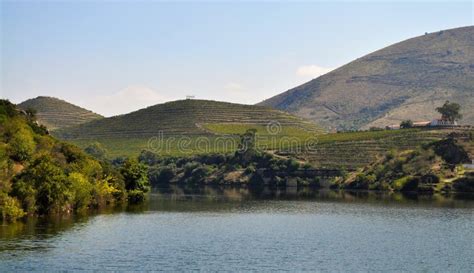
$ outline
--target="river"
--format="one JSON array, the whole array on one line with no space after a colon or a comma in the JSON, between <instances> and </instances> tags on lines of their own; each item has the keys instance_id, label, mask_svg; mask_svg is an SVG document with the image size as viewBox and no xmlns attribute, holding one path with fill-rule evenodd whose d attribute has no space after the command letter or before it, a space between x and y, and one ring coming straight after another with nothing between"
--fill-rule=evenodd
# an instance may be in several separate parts
<instances>
[{"instance_id":1,"label":"river","mask_svg":"<svg viewBox=\"0 0 474 273\"><path fill-rule=\"evenodd\" d=\"M94 215L33 218L0 227L0 272L19 271L104 270L223 271L286 271L353 272L357 271L388 272L472 272L474 268L474 199L470 196L446 197L359 192L355 193L288 189L280 190L260 189L251 191L239 188L208 188L191 189L173 187L153 191L144 205L100 212Z\"/></svg>"}]
</instances>

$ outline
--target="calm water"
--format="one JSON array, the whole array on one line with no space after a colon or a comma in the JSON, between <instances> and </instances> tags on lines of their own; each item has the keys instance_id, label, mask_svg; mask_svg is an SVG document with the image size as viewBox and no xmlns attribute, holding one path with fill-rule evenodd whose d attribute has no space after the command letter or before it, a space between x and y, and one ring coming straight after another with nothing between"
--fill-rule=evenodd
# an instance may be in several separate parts
<instances>
[{"instance_id":1,"label":"calm water","mask_svg":"<svg viewBox=\"0 0 474 273\"><path fill-rule=\"evenodd\" d=\"M294 190L280 191L267 190L254 192L242 189L215 189L183 190L178 187L154 192L145 206L86 217L72 217L57 219L31 219L16 224L0 227L0 271L101 270L146 270L185 271L194 270L217 271L368 271L473 272L474 266L474 199L467 197L456 198L391 195L371 193L350 193L299 191Z\"/></svg>"}]
</instances>

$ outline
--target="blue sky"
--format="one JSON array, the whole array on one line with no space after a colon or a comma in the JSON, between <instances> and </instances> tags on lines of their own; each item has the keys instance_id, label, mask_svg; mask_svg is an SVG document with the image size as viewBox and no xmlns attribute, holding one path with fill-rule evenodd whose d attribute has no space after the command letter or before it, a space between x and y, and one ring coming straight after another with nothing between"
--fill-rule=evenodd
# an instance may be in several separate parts
<instances>
[{"instance_id":1,"label":"blue sky","mask_svg":"<svg viewBox=\"0 0 474 273\"><path fill-rule=\"evenodd\" d=\"M430 32L473 24L473 2L465 2L370 2L362 1L328 2L181 2L177 3L152 1L127 2L107 1L0 1L1 15L1 61L1 96L17 102L40 95L56 96L108 116L132 111L150 105L176 99L182 99L189 93L201 99L210 99L251 104L285 91L366 54L399 41Z\"/></svg>"}]
</instances>

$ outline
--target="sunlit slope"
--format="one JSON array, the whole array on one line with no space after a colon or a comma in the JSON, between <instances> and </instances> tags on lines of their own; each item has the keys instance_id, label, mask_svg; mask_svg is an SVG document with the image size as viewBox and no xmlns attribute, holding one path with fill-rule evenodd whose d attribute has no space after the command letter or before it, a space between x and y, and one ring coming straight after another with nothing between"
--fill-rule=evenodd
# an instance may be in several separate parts
<instances>
[{"instance_id":1,"label":"sunlit slope","mask_svg":"<svg viewBox=\"0 0 474 273\"><path fill-rule=\"evenodd\" d=\"M430 33L397 43L357 59L331 72L262 102L260 105L268 106L283 110L314 121L327 128L368 128L372 126L384 127L391 124L399 124L401 120L409 119L416 120L430 120L439 116L434 109L448 100L461 104L464 117L461 123L474 125L474 26L465 27Z\"/></svg>"},{"instance_id":2,"label":"sunlit slope","mask_svg":"<svg viewBox=\"0 0 474 273\"><path fill-rule=\"evenodd\" d=\"M51 97L40 96L36 98L27 100L19 104L18 107L24 110L31 108L37 111L36 115L38 122L44 125L51 130L59 129L84 123L94 120L102 118L102 116L93 112L59 99Z\"/></svg>"},{"instance_id":3,"label":"sunlit slope","mask_svg":"<svg viewBox=\"0 0 474 273\"><path fill-rule=\"evenodd\" d=\"M101 119L59 131L55 134L64 139L138 138L152 137L161 134L165 136L189 136L212 135L227 135L232 128L240 128L242 133L251 128L268 128L268 130L321 133L321 129L313 123L279 110L258 106L237 104L205 100L180 100L157 105L124 115Z\"/></svg>"},{"instance_id":4,"label":"sunlit slope","mask_svg":"<svg viewBox=\"0 0 474 273\"><path fill-rule=\"evenodd\" d=\"M450 128L430 129L421 129L388 130L380 131L355 132L332 134L327 134L318 136L318 141L314 144L301 150L281 149L279 154L289 156L295 156L310 162L315 166L325 168L337 168L354 169L363 167L373 162L378 156L382 156L392 150L410 150L415 149L421 145L429 143L436 140L440 140L454 133L469 153L474 160L474 143L473 141L474 129L470 128Z\"/></svg>"}]
</instances>

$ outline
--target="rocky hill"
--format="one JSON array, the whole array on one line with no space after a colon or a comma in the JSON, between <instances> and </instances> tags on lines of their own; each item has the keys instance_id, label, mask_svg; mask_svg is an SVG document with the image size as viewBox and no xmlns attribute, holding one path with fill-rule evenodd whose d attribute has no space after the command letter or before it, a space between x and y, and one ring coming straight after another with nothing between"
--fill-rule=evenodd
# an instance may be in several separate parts
<instances>
[{"instance_id":1,"label":"rocky hill","mask_svg":"<svg viewBox=\"0 0 474 273\"><path fill-rule=\"evenodd\" d=\"M314 121L329 129L336 128L343 129L366 128L373 126L383 127L390 124L397 124L403 119L422 120L429 120L439 116L434 109L447 100L460 103L464 117L461 123L474 125L474 63L474 27L470 26L430 33L400 42L360 58L331 72L262 102L258 105L270 106Z\"/></svg>"}]
</instances>

